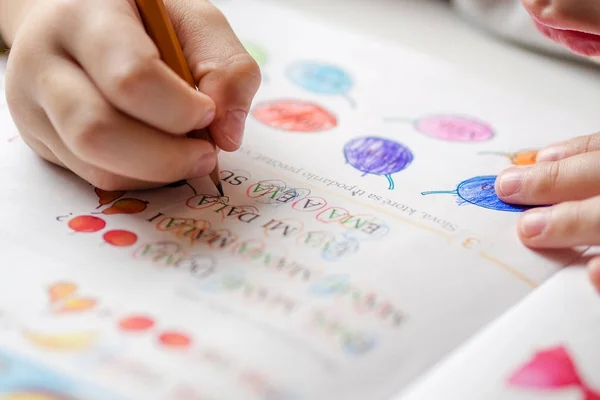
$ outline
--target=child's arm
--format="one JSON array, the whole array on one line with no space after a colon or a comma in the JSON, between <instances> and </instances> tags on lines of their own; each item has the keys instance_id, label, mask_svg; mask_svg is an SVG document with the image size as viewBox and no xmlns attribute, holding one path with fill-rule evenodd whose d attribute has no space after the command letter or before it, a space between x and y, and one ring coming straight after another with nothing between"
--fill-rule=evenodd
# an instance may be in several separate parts
<instances>
[{"instance_id":1,"label":"child's arm","mask_svg":"<svg viewBox=\"0 0 600 400\"><path fill-rule=\"evenodd\" d=\"M28 145L44 158L69 169L97 187L108 190L148 188L187 178L205 176L213 169L216 159L215 149L206 141L186 137L187 132L208 127L218 147L226 152L236 150L241 144L245 119L261 80L259 66L246 51L221 13L206 0L164 0L200 91L193 90L161 61L156 47L146 33L133 0L0 0L0 28L7 43L11 46L6 73L6 92L9 108L21 135Z\"/></svg>"}]
</instances>

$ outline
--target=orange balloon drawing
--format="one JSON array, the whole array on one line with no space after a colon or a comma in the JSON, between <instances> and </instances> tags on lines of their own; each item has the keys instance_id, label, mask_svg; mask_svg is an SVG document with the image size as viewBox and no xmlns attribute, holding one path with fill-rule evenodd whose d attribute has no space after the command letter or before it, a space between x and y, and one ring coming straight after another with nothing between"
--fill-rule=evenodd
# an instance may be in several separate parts
<instances>
[{"instance_id":1,"label":"orange balloon drawing","mask_svg":"<svg viewBox=\"0 0 600 400\"><path fill-rule=\"evenodd\" d=\"M155 323L151 318L143 316L129 316L119 321L119 328L124 331L145 331L150 329L154 327Z\"/></svg>"},{"instance_id":2,"label":"orange balloon drawing","mask_svg":"<svg viewBox=\"0 0 600 400\"><path fill-rule=\"evenodd\" d=\"M489 152L485 151L478 154L493 155L497 155L509 158L512 164L519 166L531 165L536 163L537 151L533 150L525 150L513 153L499 152Z\"/></svg>"},{"instance_id":3,"label":"orange balloon drawing","mask_svg":"<svg viewBox=\"0 0 600 400\"><path fill-rule=\"evenodd\" d=\"M129 198L116 201L112 206L102 211L102 213L107 215L116 214L134 214L139 213L145 210L147 206L148 202L137 199Z\"/></svg>"},{"instance_id":4,"label":"orange balloon drawing","mask_svg":"<svg viewBox=\"0 0 600 400\"><path fill-rule=\"evenodd\" d=\"M68 298L62 301L61 305L57 312L79 312L86 311L94 307L97 303L95 299L82 297L75 297L73 298Z\"/></svg>"},{"instance_id":5,"label":"orange balloon drawing","mask_svg":"<svg viewBox=\"0 0 600 400\"><path fill-rule=\"evenodd\" d=\"M53 392L24 389L23 390L19 389L19 390L8 393L0 394L0 400L77 400L77 399Z\"/></svg>"},{"instance_id":6,"label":"orange balloon drawing","mask_svg":"<svg viewBox=\"0 0 600 400\"><path fill-rule=\"evenodd\" d=\"M337 118L330 112L320 106L310 102L295 100L276 100L278 101L269 102L258 105L253 111L252 114L256 119L265 124L272 127L288 131L301 132L316 132L330 130L337 126Z\"/></svg>"},{"instance_id":7,"label":"orange balloon drawing","mask_svg":"<svg viewBox=\"0 0 600 400\"><path fill-rule=\"evenodd\" d=\"M59 282L51 285L48 290L49 297L51 302L55 302L73 294L77 291L77 287L74 283L68 282Z\"/></svg>"},{"instance_id":8,"label":"orange balloon drawing","mask_svg":"<svg viewBox=\"0 0 600 400\"><path fill-rule=\"evenodd\" d=\"M133 245L137 242L137 236L135 233L125 230L112 230L107 232L103 235L103 239L108 243L114 246L119 247L125 247Z\"/></svg>"},{"instance_id":9,"label":"orange balloon drawing","mask_svg":"<svg viewBox=\"0 0 600 400\"><path fill-rule=\"evenodd\" d=\"M121 197L127 192L123 191L106 191L96 188L95 187L95 192L97 195L99 199L99 204L98 208L104 205L108 204Z\"/></svg>"},{"instance_id":10,"label":"orange balloon drawing","mask_svg":"<svg viewBox=\"0 0 600 400\"><path fill-rule=\"evenodd\" d=\"M523 152L518 152L512 155L511 160L513 164L518 165L531 165L536 163L537 151L521 151Z\"/></svg>"},{"instance_id":11,"label":"orange balloon drawing","mask_svg":"<svg viewBox=\"0 0 600 400\"><path fill-rule=\"evenodd\" d=\"M158 338L160 343L166 347L175 348L188 348L191 344L191 338L184 334L177 332L164 332Z\"/></svg>"},{"instance_id":12,"label":"orange balloon drawing","mask_svg":"<svg viewBox=\"0 0 600 400\"><path fill-rule=\"evenodd\" d=\"M86 215L78 216L73 218L68 222L68 226L73 230L77 232L91 233L101 230L106 226L106 222L102 219L94 216Z\"/></svg>"}]
</instances>

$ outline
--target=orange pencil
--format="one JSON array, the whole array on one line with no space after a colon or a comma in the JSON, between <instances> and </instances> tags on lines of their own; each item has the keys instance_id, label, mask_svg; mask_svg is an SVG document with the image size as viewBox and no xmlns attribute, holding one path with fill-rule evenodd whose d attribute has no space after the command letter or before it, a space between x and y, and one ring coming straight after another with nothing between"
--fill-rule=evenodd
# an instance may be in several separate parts
<instances>
[{"instance_id":1,"label":"orange pencil","mask_svg":"<svg viewBox=\"0 0 600 400\"><path fill-rule=\"evenodd\" d=\"M158 48L162 59L166 64L192 87L196 88L195 83L172 24L170 20L166 9L162 0L136 0L137 7L144 23L147 32ZM209 176L216 186L221 196L225 195L224 194L219 173L218 161L214 169ZM209 140L214 144L209 134L205 131L202 138Z\"/></svg>"}]
</instances>

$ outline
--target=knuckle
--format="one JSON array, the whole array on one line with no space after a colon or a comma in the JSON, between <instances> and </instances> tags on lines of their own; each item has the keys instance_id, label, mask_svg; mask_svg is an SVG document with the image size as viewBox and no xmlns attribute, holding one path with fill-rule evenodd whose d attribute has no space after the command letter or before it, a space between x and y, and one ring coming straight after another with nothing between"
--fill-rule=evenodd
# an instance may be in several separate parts
<instances>
[{"instance_id":1,"label":"knuckle","mask_svg":"<svg viewBox=\"0 0 600 400\"><path fill-rule=\"evenodd\" d=\"M533 178L531 187L534 195L539 196L545 196L552 192L558 183L561 175L561 162L555 162L548 165L544 166L543 172L539 176L539 178Z\"/></svg>"},{"instance_id":2,"label":"knuckle","mask_svg":"<svg viewBox=\"0 0 600 400\"><path fill-rule=\"evenodd\" d=\"M253 57L249 53L244 52L231 57L225 63L225 69L230 80L230 82L235 82L237 86L248 92L256 92L260 86L262 79L261 71L259 66Z\"/></svg>"},{"instance_id":3,"label":"knuckle","mask_svg":"<svg viewBox=\"0 0 600 400\"><path fill-rule=\"evenodd\" d=\"M127 190L127 184L126 179L120 176L110 172L102 170L98 168L90 168L87 173L86 180L96 188L106 191L110 191Z\"/></svg>"},{"instance_id":4,"label":"knuckle","mask_svg":"<svg viewBox=\"0 0 600 400\"><path fill-rule=\"evenodd\" d=\"M149 57L138 57L120 66L109 73L108 84L108 90L110 95L114 96L115 99L128 99L135 93L137 89L145 83L151 80L153 75L155 65L153 59Z\"/></svg>"},{"instance_id":5,"label":"knuckle","mask_svg":"<svg viewBox=\"0 0 600 400\"><path fill-rule=\"evenodd\" d=\"M96 153L102 152L102 142L104 134L109 130L114 118L114 112L107 103L102 101L95 103L91 103L75 112L76 116L69 124L67 131L71 143L72 151L80 157L90 157Z\"/></svg>"},{"instance_id":6,"label":"knuckle","mask_svg":"<svg viewBox=\"0 0 600 400\"><path fill-rule=\"evenodd\" d=\"M71 18L76 17L84 3L78 0L55 0L51 9L54 11L55 15L63 20L68 20Z\"/></svg>"}]
</instances>

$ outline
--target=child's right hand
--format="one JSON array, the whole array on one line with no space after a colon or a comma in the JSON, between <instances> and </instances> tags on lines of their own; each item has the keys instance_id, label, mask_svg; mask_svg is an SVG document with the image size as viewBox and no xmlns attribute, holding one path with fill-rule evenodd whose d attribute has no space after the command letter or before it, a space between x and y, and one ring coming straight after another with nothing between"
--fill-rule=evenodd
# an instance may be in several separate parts
<instances>
[{"instance_id":1,"label":"child's right hand","mask_svg":"<svg viewBox=\"0 0 600 400\"><path fill-rule=\"evenodd\" d=\"M208 127L217 146L226 151L237 150L241 144L245 119L261 81L259 68L237 38L223 15L206 0L164 0L200 91L191 88L162 62L155 46L145 31L133 0L27 0L10 4L7 9L23 19L4 34L12 44L7 66L6 94L11 113L23 139L43 158L69 169L98 188L108 190L149 188L183 179L206 176L215 166L216 152L207 141L185 137L189 131Z\"/></svg>"}]
</instances>

